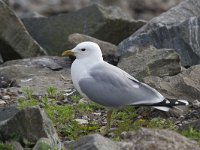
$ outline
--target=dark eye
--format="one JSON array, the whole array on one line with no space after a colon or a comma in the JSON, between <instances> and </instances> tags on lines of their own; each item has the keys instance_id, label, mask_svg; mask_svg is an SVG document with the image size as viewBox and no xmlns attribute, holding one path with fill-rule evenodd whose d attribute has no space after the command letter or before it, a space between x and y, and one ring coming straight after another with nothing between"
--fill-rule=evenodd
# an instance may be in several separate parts
<instances>
[{"instance_id":1,"label":"dark eye","mask_svg":"<svg viewBox=\"0 0 200 150\"><path fill-rule=\"evenodd\" d=\"M87 49L83 48L82 47L81 51L85 51Z\"/></svg>"}]
</instances>

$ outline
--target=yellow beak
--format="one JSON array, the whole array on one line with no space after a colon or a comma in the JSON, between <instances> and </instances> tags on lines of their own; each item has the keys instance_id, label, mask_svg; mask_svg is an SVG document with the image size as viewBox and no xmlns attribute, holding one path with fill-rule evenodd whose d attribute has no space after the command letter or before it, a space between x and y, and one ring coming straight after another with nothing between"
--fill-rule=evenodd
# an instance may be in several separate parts
<instances>
[{"instance_id":1,"label":"yellow beak","mask_svg":"<svg viewBox=\"0 0 200 150\"><path fill-rule=\"evenodd\" d=\"M74 56L74 52L71 51L73 50L67 50L63 52L62 55L63 56Z\"/></svg>"}]
</instances>

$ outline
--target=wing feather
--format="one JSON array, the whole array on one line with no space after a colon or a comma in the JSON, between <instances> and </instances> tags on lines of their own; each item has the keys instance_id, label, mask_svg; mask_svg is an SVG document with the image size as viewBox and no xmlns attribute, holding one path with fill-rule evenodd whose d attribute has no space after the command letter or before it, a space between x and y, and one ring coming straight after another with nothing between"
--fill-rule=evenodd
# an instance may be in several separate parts
<instances>
[{"instance_id":1,"label":"wing feather","mask_svg":"<svg viewBox=\"0 0 200 150\"><path fill-rule=\"evenodd\" d=\"M145 84L144 84L140 82L130 75L124 71L118 68L107 63L101 63L92 68L91 69L89 74L87 77L83 78L79 81L79 85L82 92L90 99L95 102L105 106L112 107L117 107L125 105L149 104L160 102L165 98L158 92L154 89Z\"/></svg>"}]
</instances>

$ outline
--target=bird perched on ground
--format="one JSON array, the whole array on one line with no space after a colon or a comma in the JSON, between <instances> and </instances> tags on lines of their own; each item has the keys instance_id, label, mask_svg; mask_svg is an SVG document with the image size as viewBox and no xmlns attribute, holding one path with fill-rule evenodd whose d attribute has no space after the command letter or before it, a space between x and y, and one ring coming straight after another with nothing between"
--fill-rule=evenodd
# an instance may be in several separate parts
<instances>
[{"instance_id":1,"label":"bird perched on ground","mask_svg":"<svg viewBox=\"0 0 200 150\"><path fill-rule=\"evenodd\" d=\"M71 70L72 81L74 86L77 90L82 96L91 100L94 102L107 107L110 108L107 115L107 131L110 127L112 108L116 108L127 105L146 106L152 106L156 108L164 111L168 111L171 107L179 105L188 105L188 102L185 100L177 100L171 101L167 99L157 91L153 88L139 81L126 72L119 68L108 63L103 60L102 53L100 47L95 43L87 41L88 42L83 42L79 44L71 50L65 51L63 52L62 56L66 56L75 55L76 57L75 61L72 63Z\"/></svg>"}]
</instances>

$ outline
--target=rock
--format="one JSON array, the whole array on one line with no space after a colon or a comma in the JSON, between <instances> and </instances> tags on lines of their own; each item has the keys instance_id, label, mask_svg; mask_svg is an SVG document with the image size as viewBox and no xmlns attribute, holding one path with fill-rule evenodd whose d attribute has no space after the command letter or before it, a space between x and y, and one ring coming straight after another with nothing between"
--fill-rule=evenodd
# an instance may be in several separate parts
<instances>
[{"instance_id":1,"label":"rock","mask_svg":"<svg viewBox=\"0 0 200 150\"><path fill-rule=\"evenodd\" d=\"M0 75L0 88L6 88L10 87L17 86L16 81L14 80L12 80L5 76L1 75L1 72Z\"/></svg>"},{"instance_id":2,"label":"rock","mask_svg":"<svg viewBox=\"0 0 200 150\"><path fill-rule=\"evenodd\" d=\"M146 77L144 78L144 82L155 88L167 97L175 98L180 99L185 99L190 101L191 102L200 97L200 80L199 76L200 72L200 65L196 65L196 66L191 67L174 76L161 78L159 77L152 76Z\"/></svg>"},{"instance_id":3,"label":"rock","mask_svg":"<svg viewBox=\"0 0 200 150\"><path fill-rule=\"evenodd\" d=\"M174 50L170 49L157 49L151 46L149 47L143 47L137 50L133 53L128 53L121 57L119 62L117 66L122 69L124 70L133 76L137 79L141 80L146 76L157 76L161 77L168 76L172 76L177 74L180 73L181 69L180 63L180 59L176 52Z\"/></svg>"},{"instance_id":4,"label":"rock","mask_svg":"<svg viewBox=\"0 0 200 150\"><path fill-rule=\"evenodd\" d=\"M15 106L16 102L19 97L20 94L18 90L17 91L17 87L10 87L6 88L0 88L0 100L3 107L5 110L5 107L8 107ZM3 112L0 111L2 114Z\"/></svg>"},{"instance_id":5,"label":"rock","mask_svg":"<svg viewBox=\"0 0 200 150\"><path fill-rule=\"evenodd\" d=\"M78 122L78 124L88 124L89 123L88 120L84 119L76 119L74 120Z\"/></svg>"},{"instance_id":6,"label":"rock","mask_svg":"<svg viewBox=\"0 0 200 150\"><path fill-rule=\"evenodd\" d=\"M56 16L52 16L47 18L25 18L22 20L27 29L34 39L43 47L47 50L49 55L61 55L64 49L68 49L71 47L67 47L68 43L66 43L69 35L73 33L79 33L86 34L101 40L117 44L125 38L132 34L139 28L146 23L143 21L136 21L131 19L118 8L105 8L99 5L93 5L82 9L78 11L66 14L61 14Z\"/></svg>"},{"instance_id":7,"label":"rock","mask_svg":"<svg viewBox=\"0 0 200 150\"><path fill-rule=\"evenodd\" d=\"M48 150L52 149L51 145L51 141L47 138L40 138L37 142L33 148L33 150L47 150L50 149Z\"/></svg>"},{"instance_id":8,"label":"rock","mask_svg":"<svg viewBox=\"0 0 200 150\"><path fill-rule=\"evenodd\" d=\"M24 14L22 14L20 18L37 18L44 17L44 16L36 12L28 12Z\"/></svg>"},{"instance_id":9,"label":"rock","mask_svg":"<svg viewBox=\"0 0 200 150\"><path fill-rule=\"evenodd\" d=\"M71 82L70 67L71 62L70 60L66 60L66 58L45 56L46 57L40 57L23 59L19 60L8 61L2 65L0 65L0 75L6 77L11 80L15 80L18 86L17 89L19 89L19 87L23 89L28 87L32 89L34 95L40 95L45 94L48 87L52 86L56 87L59 91L63 91L71 87L72 88L73 87Z\"/></svg>"},{"instance_id":10,"label":"rock","mask_svg":"<svg viewBox=\"0 0 200 150\"><path fill-rule=\"evenodd\" d=\"M44 111L38 107L29 107L25 109L20 111L16 114L16 115L5 121L0 122L0 137L4 139L4 140L8 140L14 136L15 137L20 140L24 139L31 143L36 143L39 138L45 137L49 139L52 147L60 146L60 141L51 121L46 115Z\"/></svg>"},{"instance_id":11,"label":"rock","mask_svg":"<svg viewBox=\"0 0 200 150\"><path fill-rule=\"evenodd\" d=\"M20 143L16 141L10 141L12 142L7 142L7 144L9 144L13 146L13 150L24 150L24 149Z\"/></svg>"},{"instance_id":12,"label":"rock","mask_svg":"<svg viewBox=\"0 0 200 150\"><path fill-rule=\"evenodd\" d=\"M97 39L89 36L77 33L75 33L70 35L69 34L68 40L69 46L65 46L68 47L74 48L77 44L78 44L85 41L91 41L97 43L100 47L102 51L104 60L112 64L117 64L118 60L115 56L116 50L117 50L117 46L113 44L103 41Z\"/></svg>"},{"instance_id":13,"label":"rock","mask_svg":"<svg viewBox=\"0 0 200 150\"><path fill-rule=\"evenodd\" d=\"M132 12L132 14L133 18L138 19L142 19L149 20L156 16L160 15L163 12L167 11L167 10L181 2L183 0L160 0L162 1L156 0L138 0L132 0L130 1L129 2L129 7L131 8Z\"/></svg>"},{"instance_id":14,"label":"rock","mask_svg":"<svg viewBox=\"0 0 200 150\"><path fill-rule=\"evenodd\" d=\"M200 102L198 100L194 100L192 103L192 106L195 108L200 108Z\"/></svg>"},{"instance_id":15,"label":"rock","mask_svg":"<svg viewBox=\"0 0 200 150\"><path fill-rule=\"evenodd\" d=\"M14 106L9 106L11 107L1 108L0 109L0 122L1 122L8 119L9 118L13 117L18 111L19 113L19 110Z\"/></svg>"},{"instance_id":16,"label":"rock","mask_svg":"<svg viewBox=\"0 0 200 150\"><path fill-rule=\"evenodd\" d=\"M0 106L5 105L7 103L5 101L0 99Z\"/></svg>"},{"instance_id":17,"label":"rock","mask_svg":"<svg viewBox=\"0 0 200 150\"><path fill-rule=\"evenodd\" d=\"M5 4L9 5L9 3L10 5L9 0L2 0Z\"/></svg>"},{"instance_id":18,"label":"rock","mask_svg":"<svg viewBox=\"0 0 200 150\"><path fill-rule=\"evenodd\" d=\"M0 54L0 66L3 62L3 59L1 53Z\"/></svg>"},{"instance_id":19,"label":"rock","mask_svg":"<svg viewBox=\"0 0 200 150\"><path fill-rule=\"evenodd\" d=\"M6 95L2 96L2 99L5 100L9 100L10 98L10 96L9 95Z\"/></svg>"},{"instance_id":20,"label":"rock","mask_svg":"<svg viewBox=\"0 0 200 150\"><path fill-rule=\"evenodd\" d=\"M171 149L176 150L186 150L191 149L196 150L200 150L200 148L197 143L197 142L190 140L183 136L173 131L157 129L147 129L143 128L136 133L129 134L129 136L126 140L126 142L121 142L121 150L125 150L129 149L136 150L142 149L141 150L149 149L147 150L167 150Z\"/></svg>"},{"instance_id":21,"label":"rock","mask_svg":"<svg viewBox=\"0 0 200 150\"><path fill-rule=\"evenodd\" d=\"M42 55L46 54L45 50L41 48L38 44L29 34L20 20L15 14L4 2L0 0L0 18L1 22L0 27L0 47L1 51L0 52L2 57L4 61L15 59L31 57Z\"/></svg>"},{"instance_id":22,"label":"rock","mask_svg":"<svg viewBox=\"0 0 200 150\"><path fill-rule=\"evenodd\" d=\"M200 129L200 119L193 121L183 126L180 130L184 130L182 129L186 130L189 130L189 128L193 128L194 130L199 131Z\"/></svg>"},{"instance_id":23,"label":"rock","mask_svg":"<svg viewBox=\"0 0 200 150\"><path fill-rule=\"evenodd\" d=\"M65 142L65 145L66 149L83 150L109 150L107 149L112 150L119 150L120 148L118 143L114 142L109 139L102 136L98 134L94 134L92 135L87 135L89 136L82 137L76 141L71 142L66 144Z\"/></svg>"},{"instance_id":24,"label":"rock","mask_svg":"<svg viewBox=\"0 0 200 150\"><path fill-rule=\"evenodd\" d=\"M191 66L200 63L199 39L198 36L200 31L199 28L199 16L200 10L200 0L186 0L181 3L175 7L157 17L154 18L136 32L126 39L119 44L118 51L118 55L122 55L128 51L135 52L140 46L144 46L152 45L159 49L164 48L168 48L175 49L179 54L181 58L181 62L183 66Z\"/></svg>"}]
</instances>

